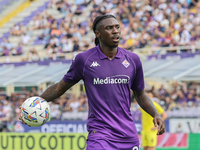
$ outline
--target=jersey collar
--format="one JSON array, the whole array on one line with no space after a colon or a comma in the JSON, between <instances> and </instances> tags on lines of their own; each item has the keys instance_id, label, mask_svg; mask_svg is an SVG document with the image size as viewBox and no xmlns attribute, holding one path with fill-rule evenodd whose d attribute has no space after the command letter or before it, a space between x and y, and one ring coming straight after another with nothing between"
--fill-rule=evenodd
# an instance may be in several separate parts
<instances>
[{"instance_id":1,"label":"jersey collar","mask_svg":"<svg viewBox=\"0 0 200 150\"><path fill-rule=\"evenodd\" d=\"M96 46L100 59L104 59L108 58L105 54L104 55L100 49L99 44ZM118 51L116 55L115 54L115 58L121 58L121 49L122 48L118 47Z\"/></svg>"}]
</instances>

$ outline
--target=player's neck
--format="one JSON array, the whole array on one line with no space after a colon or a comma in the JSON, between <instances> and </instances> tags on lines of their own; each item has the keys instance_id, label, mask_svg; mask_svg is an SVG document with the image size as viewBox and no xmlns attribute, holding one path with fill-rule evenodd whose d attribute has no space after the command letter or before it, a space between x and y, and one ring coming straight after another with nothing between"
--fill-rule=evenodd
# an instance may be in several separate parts
<instances>
[{"instance_id":1,"label":"player's neck","mask_svg":"<svg viewBox=\"0 0 200 150\"><path fill-rule=\"evenodd\" d=\"M108 57L108 59L112 60L114 58L118 51L118 49L116 46L115 48L109 47L102 45L100 45L100 49L103 53L104 54Z\"/></svg>"}]
</instances>

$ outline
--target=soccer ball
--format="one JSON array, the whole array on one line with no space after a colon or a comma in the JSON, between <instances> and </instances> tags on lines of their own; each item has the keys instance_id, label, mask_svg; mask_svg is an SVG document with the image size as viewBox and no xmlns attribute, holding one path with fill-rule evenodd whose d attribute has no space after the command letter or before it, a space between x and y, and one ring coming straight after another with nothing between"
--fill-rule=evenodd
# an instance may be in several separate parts
<instances>
[{"instance_id":1,"label":"soccer ball","mask_svg":"<svg viewBox=\"0 0 200 150\"><path fill-rule=\"evenodd\" d=\"M48 121L50 114L50 107L47 101L40 97L36 96L28 98L24 101L21 107L21 117L24 122L30 126L36 127L40 126L44 124Z\"/></svg>"}]
</instances>

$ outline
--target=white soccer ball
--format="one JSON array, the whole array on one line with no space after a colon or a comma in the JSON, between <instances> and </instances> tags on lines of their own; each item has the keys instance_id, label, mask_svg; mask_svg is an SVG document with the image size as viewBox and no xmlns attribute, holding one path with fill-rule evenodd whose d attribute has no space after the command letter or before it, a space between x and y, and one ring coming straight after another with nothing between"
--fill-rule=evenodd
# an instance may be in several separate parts
<instances>
[{"instance_id":1,"label":"white soccer ball","mask_svg":"<svg viewBox=\"0 0 200 150\"><path fill-rule=\"evenodd\" d=\"M31 126L36 127L40 126L44 124L49 120L50 112L50 107L47 101L44 99L40 97L36 96L28 98L24 101L21 107L21 116L23 121L27 124Z\"/></svg>"}]
</instances>

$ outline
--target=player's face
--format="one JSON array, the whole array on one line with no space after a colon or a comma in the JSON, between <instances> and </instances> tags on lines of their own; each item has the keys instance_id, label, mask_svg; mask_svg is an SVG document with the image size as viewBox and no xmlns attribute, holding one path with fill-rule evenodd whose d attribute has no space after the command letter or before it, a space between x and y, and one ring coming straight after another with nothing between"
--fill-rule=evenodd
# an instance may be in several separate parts
<instances>
[{"instance_id":1,"label":"player's face","mask_svg":"<svg viewBox=\"0 0 200 150\"><path fill-rule=\"evenodd\" d=\"M99 39L101 42L102 43L109 47L116 47L118 46L121 34L121 31L120 26L118 22L115 18L109 18L102 20L99 30Z\"/></svg>"}]
</instances>

